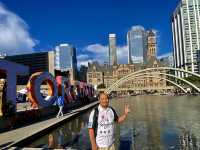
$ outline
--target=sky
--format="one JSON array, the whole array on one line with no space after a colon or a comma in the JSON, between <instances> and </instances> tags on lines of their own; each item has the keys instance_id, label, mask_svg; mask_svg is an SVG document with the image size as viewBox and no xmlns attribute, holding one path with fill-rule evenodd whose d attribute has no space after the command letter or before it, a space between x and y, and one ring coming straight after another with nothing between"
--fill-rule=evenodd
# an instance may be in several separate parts
<instances>
[{"instance_id":1,"label":"sky","mask_svg":"<svg viewBox=\"0 0 200 150\"><path fill-rule=\"evenodd\" d=\"M158 39L158 47L157 56L165 56L172 52L173 48L172 41L171 23L170 22L172 14L180 0L110 0L34 0L0 0L0 53L6 52L9 55L27 53L31 53L37 51L46 51L54 49L56 45L63 43L68 43L74 45L77 49L78 64L87 64L87 62L96 60L102 62L107 61L108 55L108 33L115 33L117 36L117 54L119 63L127 63L128 49L126 45L126 35L131 26L137 25L141 25L146 29L153 29L157 31Z\"/></svg>"}]
</instances>

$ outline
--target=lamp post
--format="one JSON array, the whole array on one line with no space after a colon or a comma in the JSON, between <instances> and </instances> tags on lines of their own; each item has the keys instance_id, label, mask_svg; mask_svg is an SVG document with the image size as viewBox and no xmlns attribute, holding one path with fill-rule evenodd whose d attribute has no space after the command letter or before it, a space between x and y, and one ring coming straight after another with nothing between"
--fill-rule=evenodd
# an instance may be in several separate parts
<instances>
[{"instance_id":1,"label":"lamp post","mask_svg":"<svg viewBox=\"0 0 200 150\"><path fill-rule=\"evenodd\" d=\"M103 86L104 88L104 71L102 74Z\"/></svg>"}]
</instances>

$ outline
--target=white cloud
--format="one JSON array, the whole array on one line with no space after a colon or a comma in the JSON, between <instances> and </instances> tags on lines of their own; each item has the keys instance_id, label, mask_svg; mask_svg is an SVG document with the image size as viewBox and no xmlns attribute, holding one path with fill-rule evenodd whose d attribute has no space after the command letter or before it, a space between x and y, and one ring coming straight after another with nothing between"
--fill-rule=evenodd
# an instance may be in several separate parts
<instances>
[{"instance_id":1,"label":"white cloud","mask_svg":"<svg viewBox=\"0 0 200 150\"><path fill-rule=\"evenodd\" d=\"M94 61L95 60L90 59L88 60L78 61L78 65L77 63L79 69L81 65L88 66L88 62L90 62L90 63Z\"/></svg>"},{"instance_id":2,"label":"white cloud","mask_svg":"<svg viewBox=\"0 0 200 150\"><path fill-rule=\"evenodd\" d=\"M83 61L81 60L85 60L89 59L89 56L86 54L81 54L77 56L77 59Z\"/></svg>"},{"instance_id":3,"label":"white cloud","mask_svg":"<svg viewBox=\"0 0 200 150\"><path fill-rule=\"evenodd\" d=\"M106 46L99 44L92 44L87 46L83 49L85 53L89 53L90 59L90 60L97 61L102 64L105 62L108 62L108 46Z\"/></svg>"},{"instance_id":4,"label":"white cloud","mask_svg":"<svg viewBox=\"0 0 200 150\"><path fill-rule=\"evenodd\" d=\"M127 64L128 62L128 46L121 46L117 47L117 55L118 63L123 64Z\"/></svg>"},{"instance_id":5,"label":"white cloud","mask_svg":"<svg viewBox=\"0 0 200 150\"><path fill-rule=\"evenodd\" d=\"M86 47L85 48L86 51L91 52L97 54L104 54L108 53L108 46L106 46L99 44L91 44L93 45L89 45Z\"/></svg>"},{"instance_id":6,"label":"white cloud","mask_svg":"<svg viewBox=\"0 0 200 150\"><path fill-rule=\"evenodd\" d=\"M89 56L90 55L85 54L81 54L77 56L77 64L79 69L81 65L83 65L88 66L88 62L92 62L92 61Z\"/></svg>"},{"instance_id":7,"label":"white cloud","mask_svg":"<svg viewBox=\"0 0 200 150\"><path fill-rule=\"evenodd\" d=\"M106 46L96 43L98 44L95 44L89 45L84 48L83 47L83 52L86 53L91 53L89 54L84 54L78 55L78 65L83 64L87 66L88 62L97 61L102 64L105 62L108 62L108 46ZM128 47L126 46L120 46L118 47L117 48L117 55L118 63L122 63L123 64L128 63Z\"/></svg>"},{"instance_id":8,"label":"white cloud","mask_svg":"<svg viewBox=\"0 0 200 150\"><path fill-rule=\"evenodd\" d=\"M169 56L173 56L172 52L168 52L170 53L161 54L163 55L158 56L158 59L164 58Z\"/></svg>"},{"instance_id":9,"label":"white cloud","mask_svg":"<svg viewBox=\"0 0 200 150\"><path fill-rule=\"evenodd\" d=\"M36 45L37 41L31 38L31 37L28 31L28 26L25 22L25 21L15 14L7 9L6 9L4 5L0 2L0 53L7 53L7 55L11 55L25 53L29 53L33 52L33 47Z\"/></svg>"}]
</instances>

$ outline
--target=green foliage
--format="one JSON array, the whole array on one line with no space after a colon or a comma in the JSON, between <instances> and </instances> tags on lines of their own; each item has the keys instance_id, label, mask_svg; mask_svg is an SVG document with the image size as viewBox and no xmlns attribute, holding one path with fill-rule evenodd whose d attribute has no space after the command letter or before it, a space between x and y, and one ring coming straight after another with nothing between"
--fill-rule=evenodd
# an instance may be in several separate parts
<instances>
[{"instance_id":1,"label":"green foliage","mask_svg":"<svg viewBox=\"0 0 200 150\"><path fill-rule=\"evenodd\" d=\"M200 86L200 78L195 76L188 76L190 77L185 77L184 79L198 86L199 88Z\"/></svg>"},{"instance_id":2,"label":"green foliage","mask_svg":"<svg viewBox=\"0 0 200 150\"><path fill-rule=\"evenodd\" d=\"M99 89L101 89L106 88L104 84L100 84L96 87Z\"/></svg>"}]
</instances>

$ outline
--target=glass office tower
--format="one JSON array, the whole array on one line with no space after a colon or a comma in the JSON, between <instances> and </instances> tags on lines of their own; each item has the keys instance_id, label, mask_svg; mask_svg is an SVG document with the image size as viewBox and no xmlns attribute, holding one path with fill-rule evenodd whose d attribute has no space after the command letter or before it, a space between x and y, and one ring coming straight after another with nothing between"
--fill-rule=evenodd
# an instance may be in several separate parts
<instances>
[{"instance_id":1,"label":"glass office tower","mask_svg":"<svg viewBox=\"0 0 200 150\"><path fill-rule=\"evenodd\" d=\"M146 43L145 45L146 39L145 31L144 27L140 26L133 26L129 32L128 30L127 36L127 40L128 50L129 48L128 53L128 62L131 63L142 63L144 60L144 53L146 53Z\"/></svg>"}]
</instances>

